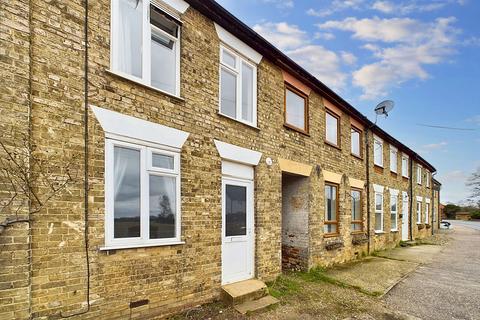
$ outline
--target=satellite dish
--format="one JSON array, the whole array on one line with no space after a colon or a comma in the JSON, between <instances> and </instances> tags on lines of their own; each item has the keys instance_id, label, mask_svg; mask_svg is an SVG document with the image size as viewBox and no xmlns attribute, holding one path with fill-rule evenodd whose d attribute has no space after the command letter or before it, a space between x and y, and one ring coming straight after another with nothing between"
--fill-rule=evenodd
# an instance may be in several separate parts
<instances>
[{"instance_id":1,"label":"satellite dish","mask_svg":"<svg viewBox=\"0 0 480 320\"><path fill-rule=\"evenodd\" d=\"M394 108L394 101L390 100L386 100L380 103L379 103L375 109L375 112L377 116L380 115L385 115L385 117L388 117L388 113Z\"/></svg>"}]
</instances>

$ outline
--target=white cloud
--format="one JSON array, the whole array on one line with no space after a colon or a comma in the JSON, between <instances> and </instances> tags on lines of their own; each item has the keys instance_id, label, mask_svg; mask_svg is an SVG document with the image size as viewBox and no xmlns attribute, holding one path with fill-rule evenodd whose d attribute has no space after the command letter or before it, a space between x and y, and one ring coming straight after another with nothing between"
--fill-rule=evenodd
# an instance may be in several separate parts
<instances>
[{"instance_id":1,"label":"white cloud","mask_svg":"<svg viewBox=\"0 0 480 320\"><path fill-rule=\"evenodd\" d=\"M297 26L282 22L279 23L265 22L266 23L254 25L253 29L260 34L307 70L320 80L333 89L340 90L346 85L347 75L341 71L341 63L348 64L356 58L351 54L346 53L341 57L334 52L327 49L319 45L312 44L307 33Z\"/></svg>"},{"instance_id":2,"label":"white cloud","mask_svg":"<svg viewBox=\"0 0 480 320\"><path fill-rule=\"evenodd\" d=\"M363 89L362 99L375 99L387 95L390 88L409 80L416 79L424 80L430 77L424 66L443 62L448 56L455 52L456 36L459 31L451 25L457 20L453 17L445 18L439 18L430 24L408 18L381 19L377 17L369 19L359 19L351 17L340 21L328 21L317 26L323 30L337 29L351 32L353 38L369 42L362 47L373 52L374 57L378 59L376 62L366 65L353 72L353 84ZM380 42L394 45L390 47L383 48L370 42Z\"/></svg>"},{"instance_id":3,"label":"white cloud","mask_svg":"<svg viewBox=\"0 0 480 320\"><path fill-rule=\"evenodd\" d=\"M343 61L348 65L354 65L356 63L357 59L357 57L353 54L349 52L341 51L341 56Z\"/></svg>"},{"instance_id":4,"label":"white cloud","mask_svg":"<svg viewBox=\"0 0 480 320\"><path fill-rule=\"evenodd\" d=\"M291 25L285 22L275 23L270 22L266 22L266 23L254 25L253 29L269 41L278 48L282 50L297 48L301 46L309 43L307 33L300 29L295 25Z\"/></svg>"},{"instance_id":5,"label":"white cloud","mask_svg":"<svg viewBox=\"0 0 480 320\"><path fill-rule=\"evenodd\" d=\"M325 17L344 10L351 9L359 9L364 2L364 0L333 0L330 6L323 9L315 9L311 8L307 10L307 14L311 16L321 17Z\"/></svg>"},{"instance_id":6,"label":"white cloud","mask_svg":"<svg viewBox=\"0 0 480 320\"><path fill-rule=\"evenodd\" d=\"M294 7L294 3L293 0L262 0L262 2L266 3L273 4L278 8L283 9L288 8L292 8Z\"/></svg>"},{"instance_id":7,"label":"white cloud","mask_svg":"<svg viewBox=\"0 0 480 320\"><path fill-rule=\"evenodd\" d=\"M419 153L426 155L432 152L445 152L448 145L448 142L443 141L443 142L427 144L422 146L417 149Z\"/></svg>"},{"instance_id":8,"label":"white cloud","mask_svg":"<svg viewBox=\"0 0 480 320\"><path fill-rule=\"evenodd\" d=\"M465 39L462 44L465 46L480 46L480 37L476 36L472 36L472 37Z\"/></svg>"},{"instance_id":9,"label":"white cloud","mask_svg":"<svg viewBox=\"0 0 480 320\"><path fill-rule=\"evenodd\" d=\"M478 125L480 125L480 115L476 115L472 117L467 119L466 122L472 123Z\"/></svg>"},{"instance_id":10,"label":"white cloud","mask_svg":"<svg viewBox=\"0 0 480 320\"><path fill-rule=\"evenodd\" d=\"M336 53L318 45L308 45L297 49L286 52L286 54L294 60L328 86L335 90L341 90L346 85L347 75L340 70L340 59Z\"/></svg>"},{"instance_id":11,"label":"white cloud","mask_svg":"<svg viewBox=\"0 0 480 320\"><path fill-rule=\"evenodd\" d=\"M330 40L335 39L335 35L333 33L325 32L316 32L314 36L315 39Z\"/></svg>"},{"instance_id":12,"label":"white cloud","mask_svg":"<svg viewBox=\"0 0 480 320\"><path fill-rule=\"evenodd\" d=\"M440 172L437 178L442 184L441 201L445 203L451 202L452 203L458 203L467 199L470 193L468 189L465 185L468 178L468 176L464 171L460 170L453 170L445 173Z\"/></svg>"},{"instance_id":13,"label":"white cloud","mask_svg":"<svg viewBox=\"0 0 480 320\"><path fill-rule=\"evenodd\" d=\"M381 1L377 1L372 5L372 9L388 14L399 14L403 15L408 14L414 12L427 12L437 10L443 8L453 1L440 1L429 3L418 3L417 1L403 2Z\"/></svg>"}]
</instances>

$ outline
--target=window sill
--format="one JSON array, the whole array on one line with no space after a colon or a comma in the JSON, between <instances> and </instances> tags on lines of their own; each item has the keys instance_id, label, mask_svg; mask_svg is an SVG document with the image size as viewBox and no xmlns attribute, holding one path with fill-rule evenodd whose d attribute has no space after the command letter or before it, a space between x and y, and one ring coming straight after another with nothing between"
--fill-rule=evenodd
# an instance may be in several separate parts
<instances>
[{"instance_id":1,"label":"window sill","mask_svg":"<svg viewBox=\"0 0 480 320\"><path fill-rule=\"evenodd\" d=\"M362 230L360 231L353 231L352 230L351 235L355 235L364 234L364 231Z\"/></svg>"},{"instance_id":2,"label":"window sill","mask_svg":"<svg viewBox=\"0 0 480 320\"><path fill-rule=\"evenodd\" d=\"M218 115L225 118L236 122L244 125L250 128L254 129L258 131L260 131L260 128L259 128L255 125L248 123L244 121L239 120L224 114L218 111L217 114Z\"/></svg>"},{"instance_id":3,"label":"window sill","mask_svg":"<svg viewBox=\"0 0 480 320\"><path fill-rule=\"evenodd\" d=\"M153 247L170 246L183 245L186 243L183 241L174 241L170 242L163 243L149 244L145 244L125 245L119 245L105 246L98 249L101 251L120 250L127 249L131 249L144 248Z\"/></svg>"},{"instance_id":4,"label":"window sill","mask_svg":"<svg viewBox=\"0 0 480 320\"><path fill-rule=\"evenodd\" d=\"M339 150L340 151L341 151L341 147L340 147L337 145L328 141L325 141L325 144L329 146Z\"/></svg>"},{"instance_id":5,"label":"window sill","mask_svg":"<svg viewBox=\"0 0 480 320\"><path fill-rule=\"evenodd\" d=\"M150 85L141 82L125 74L120 73L106 68L106 72L114 76L137 84L143 87L157 92L167 96L180 102L185 102L185 99L179 96L173 94L154 87Z\"/></svg>"},{"instance_id":6,"label":"window sill","mask_svg":"<svg viewBox=\"0 0 480 320\"><path fill-rule=\"evenodd\" d=\"M409 181L407 180L409 180L409 177L407 176L402 176L403 180Z\"/></svg>"},{"instance_id":7,"label":"window sill","mask_svg":"<svg viewBox=\"0 0 480 320\"><path fill-rule=\"evenodd\" d=\"M377 235L382 235L386 233L383 231L375 231L376 236Z\"/></svg>"},{"instance_id":8,"label":"window sill","mask_svg":"<svg viewBox=\"0 0 480 320\"><path fill-rule=\"evenodd\" d=\"M322 237L327 238L331 238L338 237L341 235L337 233L333 234L324 234L324 236Z\"/></svg>"},{"instance_id":9,"label":"window sill","mask_svg":"<svg viewBox=\"0 0 480 320\"><path fill-rule=\"evenodd\" d=\"M391 233L397 233L400 231L397 229L393 229L395 230L390 230Z\"/></svg>"},{"instance_id":10,"label":"window sill","mask_svg":"<svg viewBox=\"0 0 480 320\"><path fill-rule=\"evenodd\" d=\"M310 137L310 136L309 132L288 124L286 123L283 124L284 127L293 131L295 131L306 136Z\"/></svg>"},{"instance_id":11,"label":"window sill","mask_svg":"<svg viewBox=\"0 0 480 320\"><path fill-rule=\"evenodd\" d=\"M397 177L398 175L398 173L394 171L391 171L391 175Z\"/></svg>"},{"instance_id":12,"label":"window sill","mask_svg":"<svg viewBox=\"0 0 480 320\"><path fill-rule=\"evenodd\" d=\"M351 153L351 157L352 156L357 159L363 161L363 157L359 155L357 155L353 153Z\"/></svg>"}]
</instances>

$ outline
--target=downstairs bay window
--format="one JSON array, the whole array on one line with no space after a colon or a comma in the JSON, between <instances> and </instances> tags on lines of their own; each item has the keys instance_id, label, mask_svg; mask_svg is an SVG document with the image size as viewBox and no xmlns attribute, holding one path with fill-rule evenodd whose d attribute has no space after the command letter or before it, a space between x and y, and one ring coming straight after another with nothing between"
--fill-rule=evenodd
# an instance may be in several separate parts
<instances>
[{"instance_id":1,"label":"downstairs bay window","mask_svg":"<svg viewBox=\"0 0 480 320\"><path fill-rule=\"evenodd\" d=\"M180 157L178 153L110 139L106 139L106 182L105 186L106 202L106 245L114 247L127 247L169 244L180 242Z\"/></svg>"},{"instance_id":2,"label":"downstairs bay window","mask_svg":"<svg viewBox=\"0 0 480 320\"><path fill-rule=\"evenodd\" d=\"M111 45L111 68L113 72L129 79L176 96L180 96L180 34L181 24L179 20L166 13L151 0L112 0Z\"/></svg>"}]
</instances>

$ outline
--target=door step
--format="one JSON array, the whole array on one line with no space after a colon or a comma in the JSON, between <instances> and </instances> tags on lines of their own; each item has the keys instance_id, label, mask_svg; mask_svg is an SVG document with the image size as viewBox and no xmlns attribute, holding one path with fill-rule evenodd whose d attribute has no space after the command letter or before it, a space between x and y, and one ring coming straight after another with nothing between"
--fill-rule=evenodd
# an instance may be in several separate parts
<instances>
[{"instance_id":1,"label":"door step","mask_svg":"<svg viewBox=\"0 0 480 320\"><path fill-rule=\"evenodd\" d=\"M249 314L259 311L263 310L271 306L277 305L279 302L279 300L269 295L266 296L261 298L257 300L249 301L243 303L238 305L233 306L239 313L244 314L244 315L248 313Z\"/></svg>"},{"instance_id":2,"label":"door step","mask_svg":"<svg viewBox=\"0 0 480 320\"><path fill-rule=\"evenodd\" d=\"M233 305L236 310L243 314L259 311L273 305L277 304L279 301L273 297L268 295L268 289L264 282L253 279L226 285L222 287L222 298L226 304Z\"/></svg>"}]
</instances>

